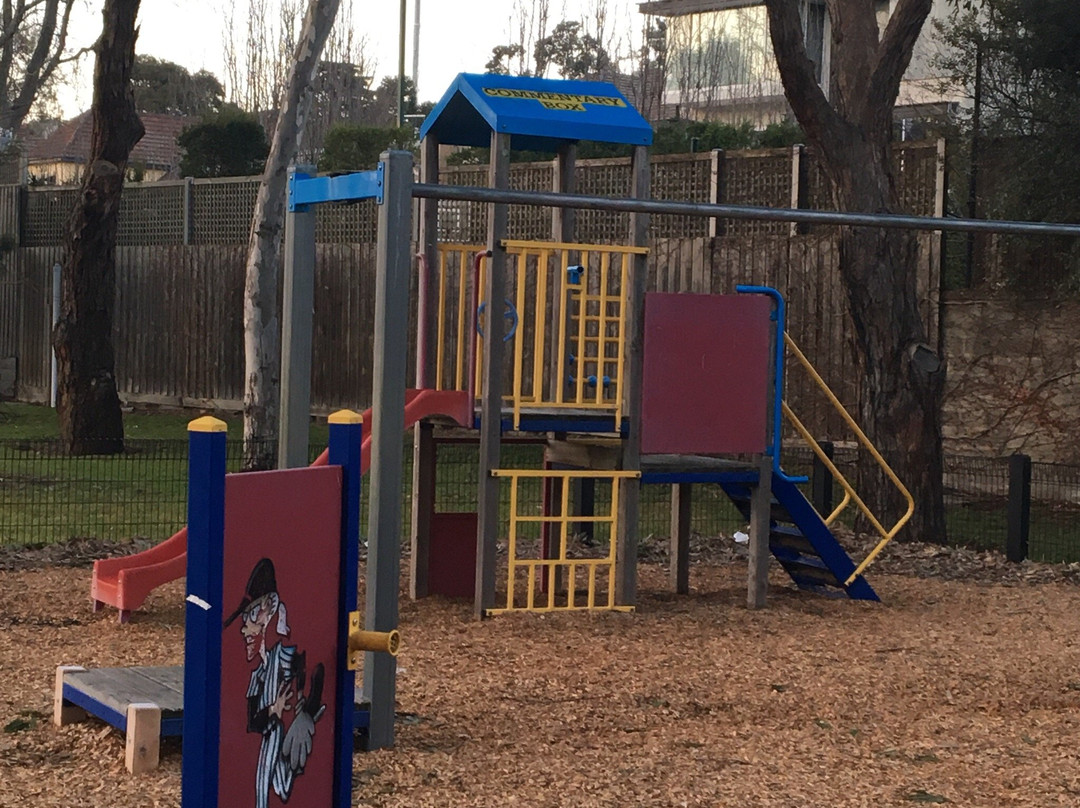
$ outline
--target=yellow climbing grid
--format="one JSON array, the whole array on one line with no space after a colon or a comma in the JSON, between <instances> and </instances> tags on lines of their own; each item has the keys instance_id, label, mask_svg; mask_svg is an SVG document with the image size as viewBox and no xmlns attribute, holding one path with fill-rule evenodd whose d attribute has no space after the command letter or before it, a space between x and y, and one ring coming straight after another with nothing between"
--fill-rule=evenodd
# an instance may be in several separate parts
<instances>
[{"instance_id":1,"label":"yellow climbing grid","mask_svg":"<svg viewBox=\"0 0 1080 808\"><path fill-rule=\"evenodd\" d=\"M632 611L634 607L615 605L616 555L618 528L619 489L624 480L636 484L640 471L551 470L537 469L500 469L492 472L495 476L507 478L510 484L507 582L505 607L487 610L489 616L510 612L543 612L585 610ZM574 515L570 505L571 483L580 479L608 480L611 484L606 512L599 512L603 505L598 496L596 504L598 511L591 515ZM551 514L538 513L534 498L522 496L522 483L527 480L556 483L558 495L552 498ZM581 523L593 523L603 555L591 557L581 550L570 548L573 527ZM536 535L536 525L547 527L550 544L546 555Z\"/></svg>"}]
</instances>

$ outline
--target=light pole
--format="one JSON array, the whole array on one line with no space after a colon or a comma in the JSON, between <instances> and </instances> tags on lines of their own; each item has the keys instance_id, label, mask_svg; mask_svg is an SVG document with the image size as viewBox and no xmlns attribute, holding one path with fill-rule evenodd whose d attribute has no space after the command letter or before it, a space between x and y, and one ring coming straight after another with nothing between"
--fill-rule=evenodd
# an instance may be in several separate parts
<instances>
[{"instance_id":1,"label":"light pole","mask_svg":"<svg viewBox=\"0 0 1080 808\"><path fill-rule=\"evenodd\" d=\"M407 0L400 0L399 41L398 82L397 127L402 127L405 121L404 98L405 58L406 28L406 12Z\"/></svg>"},{"instance_id":2,"label":"light pole","mask_svg":"<svg viewBox=\"0 0 1080 808\"><path fill-rule=\"evenodd\" d=\"M414 18L413 41L412 79L414 86L414 91L418 92L419 47L420 37L420 28L421 0L414 0Z\"/></svg>"}]
</instances>

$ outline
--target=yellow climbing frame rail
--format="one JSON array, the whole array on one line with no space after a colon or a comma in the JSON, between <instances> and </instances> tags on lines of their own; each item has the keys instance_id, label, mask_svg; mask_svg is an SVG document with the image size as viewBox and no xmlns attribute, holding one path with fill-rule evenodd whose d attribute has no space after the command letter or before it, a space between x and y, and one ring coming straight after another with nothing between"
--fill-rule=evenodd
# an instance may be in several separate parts
<instances>
[{"instance_id":1,"label":"yellow climbing frame rail","mask_svg":"<svg viewBox=\"0 0 1080 808\"><path fill-rule=\"evenodd\" d=\"M647 247L509 240L502 242L510 260L507 311L511 306L517 321L513 335L513 369L508 398L513 409L514 427L519 428L523 408L598 410L611 411L617 425L621 419L624 343L630 263L634 255L647 255ZM472 289L484 290L488 265L481 245L439 244L436 352L436 388L468 390L470 367L474 374L472 390L482 390L481 335L473 339L470 330L479 296Z\"/></svg>"},{"instance_id":2,"label":"yellow climbing frame rail","mask_svg":"<svg viewBox=\"0 0 1080 808\"><path fill-rule=\"evenodd\" d=\"M640 471L550 470L540 469L499 469L491 471L494 476L507 478L510 483L507 590L505 607L486 610L489 616L512 612L595 611L633 611L634 607L615 604L616 549L617 545L619 490L622 481L640 478ZM576 515L571 512L570 499L571 482L585 478L611 480L611 493L606 513ZM601 557L571 557L568 545L572 525L585 522L607 526L607 553ZM538 480L546 484L558 483L562 489L552 499L555 514L537 514L534 499L521 496L520 483L524 480ZM528 538L521 535L523 526L537 524L547 527L551 546L547 549L552 558L543 558L543 545L535 536ZM584 592L578 592L579 577L583 578ZM531 557L521 557L530 548L536 551ZM518 579L522 571L525 575L524 583ZM517 588L523 583L524 591Z\"/></svg>"},{"instance_id":3,"label":"yellow climbing frame rail","mask_svg":"<svg viewBox=\"0 0 1080 808\"><path fill-rule=\"evenodd\" d=\"M843 489L845 493L843 500L825 519L826 525L831 525L852 500L882 538L843 584L849 585L861 574L910 519L914 512L914 499L908 490L798 347L789 334L785 333L785 344L792 354L807 372L855 435L860 444L868 451L906 501L907 507L904 513L891 528L886 528L871 511L852 486L785 402L783 406L784 414Z\"/></svg>"}]
</instances>

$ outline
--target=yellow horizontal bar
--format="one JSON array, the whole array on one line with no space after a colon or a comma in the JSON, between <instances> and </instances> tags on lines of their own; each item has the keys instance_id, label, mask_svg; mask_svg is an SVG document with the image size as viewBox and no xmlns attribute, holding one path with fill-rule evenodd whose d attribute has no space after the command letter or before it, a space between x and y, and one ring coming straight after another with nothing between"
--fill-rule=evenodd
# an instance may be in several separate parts
<instances>
[{"instance_id":1,"label":"yellow horizontal bar","mask_svg":"<svg viewBox=\"0 0 1080 808\"><path fill-rule=\"evenodd\" d=\"M518 240L517 240L505 239L500 243L507 250L520 250L553 251L560 250L569 251L645 255L649 255L649 248L645 247L624 245L605 245L581 243Z\"/></svg>"},{"instance_id":2,"label":"yellow horizontal bar","mask_svg":"<svg viewBox=\"0 0 1080 808\"><path fill-rule=\"evenodd\" d=\"M641 477L641 472L634 470L560 470L535 469L492 469L490 473L494 476L499 477L543 478L554 479L597 478L637 478Z\"/></svg>"},{"instance_id":3,"label":"yellow horizontal bar","mask_svg":"<svg viewBox=\"0 0 1080 808\"><path fill-rule=\"evenodd\" d=\"M576 606L547 606L528 608L524 607L504 608L494 608L485 610L485 616L496 616L511 613L546 613L562 611L610 611L626 613L633 613L636 609L632 606L618 606L596 605L591 607L584 605Z\"/></svg>"},{"instance_id":4,"label":"yellow horizontal bar","mask_svg":"<svg viewBox=\"0 0 1080 808\"><path fill-rule=\"evenodd\" d=\"M562 515L546 516L524 515L519 514L515 517L517 521L524 523L577 523L581 522L604 523L610 523L615 521L617 517L614 515L584 516L586 515Z\"/></svg>"}]
</instances>

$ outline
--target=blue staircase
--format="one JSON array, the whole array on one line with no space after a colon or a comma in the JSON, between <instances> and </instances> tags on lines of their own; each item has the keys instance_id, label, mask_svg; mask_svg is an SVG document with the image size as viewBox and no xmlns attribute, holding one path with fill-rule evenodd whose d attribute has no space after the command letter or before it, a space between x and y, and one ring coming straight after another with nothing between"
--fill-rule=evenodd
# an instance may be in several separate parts
<instances>
[{"instance_id":1,"label":"blue staircase","mask_svg":"<svg viewBox=\"0 0 1080 808\"><path fill-rule=\"evenodd\" d=\"M843 584L857 567L814 508L795 484L775 475L772 479L772 500L769 545L771 551L799 588L831 597L847 597L852 599L879 601L878 597L861 574L848 585ZM750 516L750 502L753 482L721 482L724 491L749 522Z\"/></svg>"}]
</instances>

